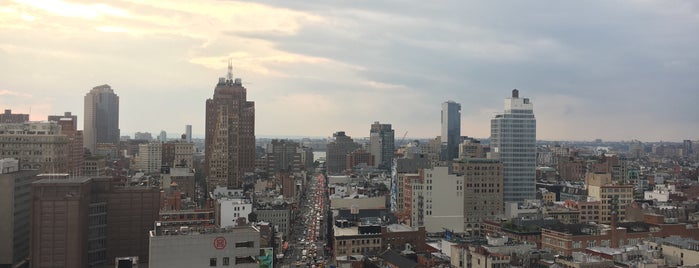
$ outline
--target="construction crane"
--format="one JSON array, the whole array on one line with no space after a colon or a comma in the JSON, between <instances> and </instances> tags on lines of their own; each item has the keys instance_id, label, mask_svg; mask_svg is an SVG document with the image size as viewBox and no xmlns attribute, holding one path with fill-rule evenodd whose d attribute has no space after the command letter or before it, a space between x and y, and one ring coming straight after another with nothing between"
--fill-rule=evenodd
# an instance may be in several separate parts
<instances>
[{"instance_id":1,"label":"construction crane","mask_svg":"<svg viewBox=\"0 0 699 268\"><path fill-rule=\"evenodd\" d=\"M406 131L402 137L402 138L399 143L398 146L398 147L403 146L404 141L408 133L408 131Z\"/></svg>"}]
</instances>

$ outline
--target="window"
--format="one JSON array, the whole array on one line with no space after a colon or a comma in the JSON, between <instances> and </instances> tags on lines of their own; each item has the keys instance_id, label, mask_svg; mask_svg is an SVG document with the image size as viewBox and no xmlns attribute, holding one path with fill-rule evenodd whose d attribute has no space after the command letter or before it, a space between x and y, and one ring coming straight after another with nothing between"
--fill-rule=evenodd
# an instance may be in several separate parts
<instances>
[{"instance_id":1,"label":"window","mask_svg":"<svg viewBox=\"0 0 699 268\"><path fill-rule=\"evenodd\" d=\"M222 260L222 265L225 266L229 266L230 262L230 261L229 257L223 257Z\"/></svg>"},{"instance_id":2,"label":"window","mask_svg":"<svg viewBox=\"0 0 699 268\"><path fill-rule=\"evenodd\" d=\"M248 241L244 242L237 242L235 245L236 248L250 248L254 247L254 242L252 241Z\"/></svg>"},{"instance_id":3,"label":"window","mask_svg":"<svg viewBox=\"0 0 699 268\"><path fill-rule=\"evenodd\" d=\"M217 266L217 258L210 258L210 267L214 267Z\"/></svg>"}]
</instances>

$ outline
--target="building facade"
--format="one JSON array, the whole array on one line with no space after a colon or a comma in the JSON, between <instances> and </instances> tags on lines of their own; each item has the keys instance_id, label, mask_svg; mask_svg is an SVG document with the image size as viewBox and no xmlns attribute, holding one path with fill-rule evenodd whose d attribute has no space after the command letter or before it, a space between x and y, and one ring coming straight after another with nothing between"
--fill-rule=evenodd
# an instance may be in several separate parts
<instances>
[{"instance_id":1,"label":"building facade","mask_svg":"<svg viewBox=\"0 0 699 268\"><path fill-rule=\"evenodd\" d=\"M119 97L114 92L110 86L105 84L100 86L95 87L84 96L84 147L88 149L94 154L98 143L104 143L117 144L120 138L119 119Z\"/></svg>"},{"instance_id":2,"label":"building facade","mask_svg":"<svg viewBox=\"0 0 699 268\"><path fill-rule=\"evenodd\" d=\"M334 140L328 143L327 148L326 158L327 172L330 174L339 174L345 171L347 162L347 155L356 149L360 148L360 145L354 142L352 138L348 136L346 136L344 131L339 131L333 134Z\"/></svg>"},{"instance_id":3,"label":"building facade","mask_svg":"<svg viewBox=\"0 0 699 268\"><path fill-rule=\"evenodd\" d=\"M382 124L377 121L371 125L370 132L370 152L374 157L374 165L380 168L388 170L391 166L395 148L395 132L392 128L391 124Z\"/></svg>"},{"instance_id":4,"label":"building facade","mask_svg":"<svg viewBox=\"0 0 699 268\"><path fill-rule=\"evenodd\" d=\"M247 91L239 78L233 79L231 64L229 62L229 70L227 78L220 78L214 90L213 98L207 99L206 104L205 156L208 191L210 192L218 186L223 186L231 188L241 188L243 178L246 172L253 172L255 167L255 102L247 100Z\"/></svg>"},{"instance_id":5,"label":"building facade","mask_svg":"<svg viewBox=\"0 0 699 268\"><path fill-rule=\"evenodd\" d=\"M72 114L71 112L67 112L63 115L52 115L48 116L48 121L56 122L60 125L62 134L68 138L67 157L67 161L66 168L69 174L78 175L82 175L81 173L84 163L84 142L83 131L77 129L78 122L77 116Z\"/></svg>"},{"instance_id":6,"label":"building facade","mask_svg":"<svg viewBox=\"0 0 699 268\"><path fill-rule=\"evenodd\" d=\"M139 152L136 158L136 168L146 173L154 173L159 172L162 165L162 143L158 142L149 142L151 143L139 144Z\"/></svg>"},{"instance_id":7,"label":"building facade","mask_svg":"<svg viewBox=\"0 0 699 268\"><path fill-rule=\"evenodd\" d=\"M450 167L436 167L424 170L423 183L412 182L412 195L413 201L411 211L412 215L412 219L411 223L413 227L424 226L427 232L442 232L446 228L453 232L458 233L464 232L464 177L454 174L450 174Z\"/></svg>"},{"instance_id":8,"label":"building facade","mask_svg":"<svg viewBox=\"0 0 699 268\"><path fill-rule=\"evenodd\" d=\"M440 159L443 161L450 161L458 157L459 151L459 147L461 136L461 104L451 101L442 103L441 118L441 155Z\"/></svg>"},{"instance_id":9,"label":"building facade","mask_svg":"<svg viewBox=\"0 0 699 268\"><path fill-rule=\"evenodd\" d=\"M20 170L28 170L32 169L47 173L64 173L68 172L68 159L70 151L69 138L61 133L61 127L55 122L26 122L24 123L12 123L0 124L0 158L12 158L19 159Z\"/></svg>"},{"instance_id":10,"label":"building facade","mask_svg":"<svg viewBox=\"0 0 699 268\"><path fill-rule=\"evenodd\" d=\"M0 123L21 123L28 122L29 120L29 114L20 114L12 113L11 109L6 109L3 114L0 114Z\"/></svg>"},{"instance_id":11,"label":"building facade","mask_svg":"<svg viewBox=\"0 0 699 268\"><path fill-rule=\"evenodd\" d=\"M503 166L500 160L479 158L464 158L457 161L453 162L453 173L463 176L463 184L457 186L457 190L462 189L463 195L463 210L464 231L472 235L481 235L482 224L483 220L492 219L503 214Z\"/></svg>"},{"instance_id":12,"label":"building facade","mask_svg":"<svg viewBox=\"0 0 699 268\"><path fill-rule=\"evenodd\" d=\"M513 89L511 97L505 99L505 111L491 120L491 137L490 143L491 151L503 163L504 177L504 202L522 202L527 199L536 199L536 121L533 111L533 105L528 98L519 98L519 90Z\"/></svg>"},{"instance_id":13,"label":"building facade","mask_svg":"<svg viewBox=\"0 0 699 268\"><path fill-rule=\"evenodd\" d=\"M30 254L29 249L31 218L31 183L37 180L38 170L19 170L19 162L14 159L9 159L0 159L0 267L13 267L24 262L28 259Z\"/></svg>"},{"instance_id":14,"label":"building facade","mask_svg":"<svg viewBox=\"0 0 699 268\"><path fill-rule=\"evenodd\" d=\"M148 267L154 268L187 267L225 267L258 268L257 258L260 254L260 232L257 228L249 226L242 226L233 228L191 228L184 227L176 232L171 232L157 228L150 232L149 252L150 258Z\"/></svg>"}]
</instances>

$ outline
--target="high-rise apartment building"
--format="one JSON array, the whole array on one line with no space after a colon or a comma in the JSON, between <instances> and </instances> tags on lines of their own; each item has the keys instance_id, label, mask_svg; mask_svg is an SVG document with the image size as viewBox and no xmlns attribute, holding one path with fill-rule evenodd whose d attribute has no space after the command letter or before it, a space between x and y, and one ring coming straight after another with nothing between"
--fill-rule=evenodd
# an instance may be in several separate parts
<instances>
[{"instance_id":1,"label":"high-rise apartment building","mask_svg":"<svg viewBox=\"0 0 699 268\"><path fill-rule=\"evenodd\" d=\"M26 170L20 171L18 159L0 159L0 267L20 267L29 256L29 248L31 217L31 183L37 180L38 170Z\"/></svg>"},{"instance_id":2,"label":"high-rise apartment building","mask_svg":"<svg viewBox=\"0 0 699 268\"><path fill-rule=\"evenodd\" d=\"M239 78L233 79L231 62L229 65L227 78L220 78L214 90L214 97L206 100L206 118L205 155L208 190L213 191L218 185L230 188L241 188L243 178L246 172L253 172L255 165L255 106L253 101L248 101L246 89Z\"/></svg>"},{"instance_id":3,"label":"high-rise apartment building","mask_svg":"<svg viewBox=\"0 0 699 268\"><path fill-rule=\"evenodd\" d=\"M13 114L11 110L10 109L6 109L3 114L0 114L0 123L21 123L28 122L29 120L29 114Z\"/></svg>"},{"instance_id":4,"label":"high-rise apartment building","mask_svg":"<svg viewBox=\"0 0 699 268\"><path fill-rule=\"evenodd\" d=\"M337 174L341 173L346 170L347 164L347 158L348 154L357 149L361 147L358 143L354 142L352 138L346 135L344 131L339 131L333 134L335 140L328 143L327 148L326 158L327 172L331 174Z\"/></svg>"},{"instance_id":5,"label":"high-rise apartment building","mask_svg":"<svg viewBox=\"0 0 699 268\"><path fill-rule=\"evenodd\" d=\"M119 119L119 97L114 92L108 84L95 87L84 96L84 147L89 149L91 153L95 154L98 143L104 143L117 144L120 138Z\"/></svg>"},{"instance_id":6,"label":"high-rise apartment building","mask_svg":"<svg viewBox=\"0 0 699 268\"><path fill-rule=\"evenodd\" d=\"M70 112L65 112L64 115L48 115L48 121L57 122L61 128L61 134L66 135L67 139L68 137L67 158L66 168L69 174L80 175L84 164L84 142L83 131L77 129L78 119L76 115L74 115Z\"/></svg>"},{"instance_id":7,"label":"high-rise apartment building","mask_svg":"<svg viewBox=\"0 0 699 268\"><path fill-rule=\"evenodd\" d=\"M370 152L374 157L375 166L384 169L389 170L392 164L395 148L395 131L392 129L391 124L381 124L377 121L371 125L370 132Z\"/></svg>"},{"instance_id":8,"label":"high-rise apartment building","mask_svg":"<svg viewBox=\"0 0 699 268\"><path fill-rule=\"evenodd\" d=\"M445 161L450 161L458 157L461 131L461 105L453 101L448 101L443 103L442 102L441 119L441 155L440 160Z\"/></svg>"},{"instance_id":9,"label":"high-rise apartment building","mask_svg":"<svg viewBox=\"0 0 699 268\"><path fill-rule=\"evenodd\" d=\"M528 98L520 98L518 89L513 89L511 97L505 99L504 113L496 115L491 121L491 134L490 141L491 153L503 162L504 178L504 202L522 202L526 199L534 199L536 195L536 121L533 111L533 105Z\"/></svg>"},{"instance_id":10,"label":"high-rise apartment building","mask_svg":"<svg viewBox=\"0 0 699 268\"><path fill-rule=\"evenodd\" d=\"M0 158L14 158L19 160L20 170L26 170L35 169L47 173L63 173L68 172L67 165L70 148L67 136L61 133L61 128L57 122L26 122L24 123L0 123Z\"/></svg>"}]
</instances>

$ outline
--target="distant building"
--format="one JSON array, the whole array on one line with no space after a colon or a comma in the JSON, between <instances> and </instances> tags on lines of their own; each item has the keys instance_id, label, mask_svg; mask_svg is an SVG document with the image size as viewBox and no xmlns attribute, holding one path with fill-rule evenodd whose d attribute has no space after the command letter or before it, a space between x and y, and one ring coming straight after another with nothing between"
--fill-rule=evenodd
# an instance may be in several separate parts
<instances>
[{"instance_id":1,"label":"distant building","mask_svg":"<svg viewBox=\"0 0 699 268\"><path fill-rule=\"evenodd\" d=\"M170 167L179 167L194 168L194 154L195 148L194 143L188 142L184 139L174 140L162 143L162 165Z\"/></svg>"},{"instance_id":2,"label":"distant building","mask_svg":"<svg viewBox=\"0 0 699 268\"><path fill-rule=\"evenodd\" d=\"M84 134L82 130L77 130L78 120L76 115L74 115L70 112L65 112L64 115L48 115L48 121L57 122L61 127L61 134L66 135L68 139L67 158L66 168L69 173L75 175L82 175L81 173L84 163Z\"/></svg>"},{"instance_id":3,"label":"distant building","mask_svg":"<svg viewBox=\"0 0 699 268\"><path fill-rule=\"evenodd\" d=\"M351 152L347 155L347 159L346 170L351 170L356 167L371 167L375 166L375 156L369 152L365 150L360 148L355 150Z\"/></svg>"},{"instance_id":4,"label":"distant building","mask_svg":"<svg viewBox=\"0 0 699 268\"><path fill-rule=\"evenodd\" d=\"M13 114L11 110L10 109L6 109L3 114L0 114L0 123L21 123L28 122L29 120L29 114Z\"/></svg>"},{"instance_id":5,"label":"distant building","mask_svg":"<svg viewBox=\"0 0 699 268\"><path fill-rule=\"evenodd\" d=\"M14 158L19 160L19 165L21 170L37 170L48 173L64 173L68 172L69 154L72 148L69 140L67 136L61 133L61 128L59 124L55 122L27 122L23 123L4 123L0 124L0 158Z\"/></svg>"},{"instance_id":6,"label":"distant building","mask_svg":"<svg viewBox=\"0 0 699 268\"><path fill-rule=\"evenodd\" d=\"M223 186L231 188L241 188L243 178L246 172L254 172L255 164L255 103L247 100L247 92L240 79L233 80L232 66L229 62L228 74L226 78L220 78L214 90L213 98L206 100L206 117L205 156L208 191L210 192L218 186Z\"/></svg>"},{"instance_id":7,"label":"distant building","mask_svg":"<svg viewBox=\"0 0 699 268\"><path fill-rule=\"evenodd\" d=\"M134 136L134 139L137 140L142 140L149 141L153 140L152 134L148 132L136 132Z\"/></svg>"},{"instance_id":8,"label":"distant building","mask_svg":"<svg viewBox=\"0 0 699 268\"><path fill-rule=\"evenodd\" d=\"M261 207L255 208L255 213L257 216L257 220L263 222L268 222L277 227L277 231L282 234L285 239L287 239L293 229L291 224L292 216L291 206L286 203L280 203L278 204L272 204Z\"/></svg>"},{"instance_id":9,"label":"distant building","mask_svg":"<svg viewBox=\"0 0 699 268\"><path fill-rule=\"evenodd\" d=\"M411 224L414 227L424 226L427 232L442 232L444 228L449 228L452 232L459 233L464 232L464 192L466 189L464 183L464 177L454 174L449 173L450 167L434 167L433 169L424 169L423 179L423 183L412 182L412 192L413 200L411 211L412 215ZM454 200L461 200L455 203Z\"/></svg>"},{"instance_id":10,"label":"distant building","mask_svg":"<svg viewBox=\"0 0 699 268\"><path fill-rule=\"evenodd\" d=\"M347 155L351 152L361 147L359 144L355 143L351 137L345 135L345 131L339 131L333 134L334 140L328 143L327 148L326 158L327 172L330 174L339 174L345 171L347 162Z\"/></svg>"},{"instance_id":11,"label":"distant building","mask_svg":"<svg viewBox=\"0 0 699 268\"><path fill-rule=\"evenodd\" d=\"M156 223L156 229L150 232L149 249L150 259L148 267L153 268L188 267L226 267L257 268L261 265L256 261L260 255L260 231L254 227L246 226L231 228L193 228L183 227L175 232L158 228Z\"/></svg>"},{"instance_id":12,"label":"distant building","mask_svg":"<svg viewBox=\"0 0 699 268\"><path fill-rule=\"evenodd\" d=\"M374 166L387 170L391 167L395 149L395 131L392 129L391 124L381 124L377 121L371 125L370 132L370 140L369 151L374 157Z\"/></svg>"},{"instance_id":13,"label":"distant building","mask_svg":"<svg viewBox=\"0 0 699 268\"><path fill-rule=\"evenodd\" d=\"M600 207L600 218L599 223L611 224L613 212L617 214L620 221L626 220L626 206L630 204L634 201L633 185L625 185L613 183L612 178L610 173L587 173L586 178L586 185L589 196L595 200L599 201L603 204Z\"/></svg>"},{"instance_id":14,"label":"distant building","mask_svg":"<svg viewBox=\"0 0 699 268\"><path fill-rule=\"evenodd\" d=\"M117 144L120 138L119 119L119 97L114 92L110 86L105 84L100 86L95 87L84 96L84 147L88 149L94 154L98 143L106 143Z\"/></svg>"},{"instance_id":15,"label":"distant building","mask_svg":"<svg viewBox=\"0 0 699 268\"><path fill-rule=\"evenodd\" d=\"M191 143L192 141L192 125L187 125L186 124L185 129L186 142Z\"/></svg>"},{"instance_id":16,"label":"distant building","mask_svg":"<svg viewBox=\"0 0 699 268\"><path fill-rule=\"evenodd\" d=\"M39 179L36 175L38 174L38 170L26 170L20 171L18 160L6 158L0 160L0 267L13 267L24 262L29 258L30 253L29 249L31 218L31 183Z\"/></svg>"},{"instance_id":17,"label":"distant building","mask_svg":"<svg viewBox=\"0 0 699 268\"><path fill-rule=\"evenodd\" d=\"M527 199L536 199L536 121L533 111L533 105L528 98L520 98L518 89L513 89L511 97L505 99L505 106L504 113L495 116L491 121L491 132L490 145L492 155L502 161L504 169L504 201L522 202Z\"/></svg>"},{"instance_id":18,"label":"distant building","mask_svg":"<svg viewBox=\"0 0 699 268\"><path fill-rule=\"evenodd\" d=\"M237 226L241 218L244 219L243 222L247 223L249 214L253 212L252 205L251 201L247 199L240 197L220 197L216 199L216 225L222 227Z\"/></svg>"},{"instance_id":19,"label":"distant building","mask_svg":"<svg viewBox=\"0 0 699 268\"><path fill-rule=\"evenodd\" d=\"M159 172L162 165L162 143L158 142L152 142L148 143L139 145L139 152L135 159L136 161L136 169L140 170L146 173L152 173Z\"/></svg>"},{"instance_id":20,"label":"distant building","mask_svg":"<svg viewBox=\"0 0 699 268\"><path fill-rule=\"evenodd\" d=\"M440 160L445 161L450 161L458 157L461 132L461 104L451 101L442 103L441 118L441 155Z\"/></svg>"}]
</instances>

